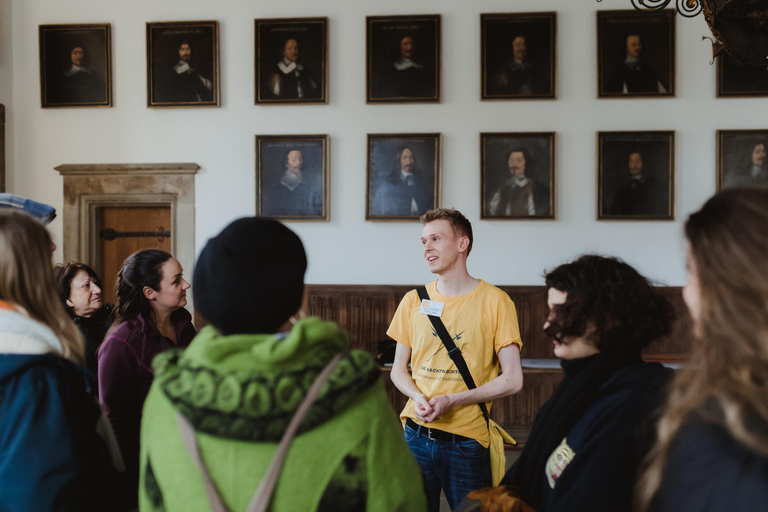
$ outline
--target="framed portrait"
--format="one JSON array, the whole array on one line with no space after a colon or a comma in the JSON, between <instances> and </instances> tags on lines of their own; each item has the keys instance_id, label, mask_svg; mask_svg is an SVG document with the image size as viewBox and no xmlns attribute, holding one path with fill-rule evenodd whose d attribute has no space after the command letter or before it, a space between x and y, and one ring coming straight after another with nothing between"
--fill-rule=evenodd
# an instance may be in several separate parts
<instances>
[{"instance_id":1,"label":"framed portrait","mask_svg":"<svg viewBox=\"0 0 768 512\"><path fill-rule=\"evenodd\" d=\"M481 100L531 99L553 99L557 98L556 57L557 53L556 28L557 13L553 12L534 13L481 14Z\"/></svg>"},{"instance_id":2,"label":"framed portrait","mask_svg":"<svg viewBox=\"0 0 768 512\"><path fill-rule=\"evenodd\" d=\"M717 59L717 97L751 97L768 96L768 68L766 65L756 66L745 64L735 64L727 54L722 54L715 59Z\"/></svg>"},{"instance_id":3,"label":"framed portrait","mask_svg":"<svg viewBox=\"0 0 768 512\"><path fill-rule=\"evenodd\" d=\"M768 148L768 130L717 130L717 192L730 188L768 185L768 160L766 156Z\"/></svg>"},{"instance_id":4,"label":"framed portrait","mask_svg":"<svg viewBox=\"0 0 768 512\"><path fill-rule=\"evenodd\" d=\"M328 135L256 135L256 215L284 220L329 221L329 164L330 160Z\"/></svg>"},{"instance_id":5,"label":"framed portrait","mask_svg":"<svg viewBox=\"0 0 768 512\"><path fill-rule=\"evenodd\" d=\"M528 220L543 219L556 220L556 134L553 132L525 133L480 133L481 202L481 219Z\"/></svg>"},{"instance_id":6,"label":"framed portrait","mask_svg":"<svg viewBox=\"0 0 768 512\"><path fill-rule=\"evenodd\" d=\"M632 131L630 132L598 132L597 207L597 220L674 220L675 176L675 131Z\"/></svg>"},{"instance_id":7,"label":"framed portrait","mask_svg":"<svg viewBox=\"0 0 768 512\"><path fill-rule=\"evenodd\" d=\"M440 206L441 179L442 168L441 155L442 134L438 133L422 133L420 134L368 134L366 220L417 221L427 211Z\"/></svg>"},{"instance_id":8,"label":"framed portrait","mask_svg":"<svg viewBox=\"0 0 768 512\"><path fill-rule=\"evenodd\" d=\"M255 19L255 40L256 104L291 104L328 103L327 85L328 81L327 32L328 18L285 18L283 19Z\"/></svg>"},{"instance_id":9,"label":"framed portrait","mask_svg":"<svg viewBox=\"0 0 768 512\"><path fill-rule=\"evenodd\" d=\"M78 107L112 107L111 56L111 31L110 24L39 25L39 47L41 108Z\"/></svg>"},{"instance_id":10,"label":"framed portrait","mask_svg":"<svg viewBox=\"0 0 768 512\"><path fill-rule=\"evenodd\" d=\"M413 16L367 16L366 39L366 70L367 103L428 102L440 103L441 99L441 15L415 15Z\"/></svg>"},{"instance_id":11,"label":"framed portrait","mask_svg":"<svg viewBox=\"0 0 768 512\"><path fill-rule=\"evenodd\" d=\"M629 10L597 12L598 71L598 98L650 97L674 97L676 93L676 53L675 16L673 8L652 13Z\"/></svg>"},{"instance_id":12,"label":"framed portrait","mask_svg":"<svg viewBox=\"0 0 768 512\"><path fill-rule=\"evenodd\" d=\"M220 107L219 38L219 28L218 21L188 21L186 22L147 22L146 27L147 49L147 107Z\"/></svg>"}]
</instances>

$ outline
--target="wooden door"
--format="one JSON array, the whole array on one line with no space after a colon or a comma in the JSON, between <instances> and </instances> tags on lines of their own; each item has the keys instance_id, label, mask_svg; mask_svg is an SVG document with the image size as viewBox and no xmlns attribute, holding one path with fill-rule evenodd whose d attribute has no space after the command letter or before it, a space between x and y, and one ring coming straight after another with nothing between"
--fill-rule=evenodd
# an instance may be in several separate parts
<instances>
[{"instance_id":1,"label":"wooden door","mask_svg":"<svg viewBox=\"0 0 768 512\"><path fill-rule=\"evenodd\" d=\"M137 250L149 248L153 248L172 253L171 236L171 217L170 206L148 206L128 207L100 207L97 215L98 227L94 235L98 237L98 262L95 269L101 277L104 286L103 295L105 303L116 303L116 282L117 274L126 258Z\"/></svg>"}]
</instances>

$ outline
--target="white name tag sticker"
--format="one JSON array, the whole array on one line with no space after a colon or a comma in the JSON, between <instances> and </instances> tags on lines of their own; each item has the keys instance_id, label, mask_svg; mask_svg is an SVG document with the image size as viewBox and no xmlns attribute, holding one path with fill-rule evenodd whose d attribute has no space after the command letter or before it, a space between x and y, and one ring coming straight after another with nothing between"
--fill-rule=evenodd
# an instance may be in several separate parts
<instances>
[{"instance_id":1,"label":"white name tag sticker","mask_svg":"<svg viewBox=\"0 0 768 512\"><path fill-rule=\"evenodd\" d=\"M444 303L442 302L427 300L425 299L421 301L420 313L424 314L437 317L441 317L444 307Z\"/></svg>"}]
</instances>

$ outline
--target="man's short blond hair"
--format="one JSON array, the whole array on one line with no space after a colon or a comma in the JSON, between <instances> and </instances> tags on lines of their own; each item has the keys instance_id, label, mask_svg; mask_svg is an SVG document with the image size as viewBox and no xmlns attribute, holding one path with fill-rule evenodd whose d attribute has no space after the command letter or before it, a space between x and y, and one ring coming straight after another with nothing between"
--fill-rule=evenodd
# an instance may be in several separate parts
<instances>
[{"instance_id":1,"label":"man's short blond hair","mask_svg":"<svg viewBox=\"0 0 768 512\"><path fill-rule=\"evenodd\" d=\"M458 210L451 208L437 208L426 212L420 219L423 225L438 220L447 220L450 224L454 232L461 236L466 236L469 241L466 253L468 257L473 245L473 235L470 221Z\"/></svg>"}]
</instances>

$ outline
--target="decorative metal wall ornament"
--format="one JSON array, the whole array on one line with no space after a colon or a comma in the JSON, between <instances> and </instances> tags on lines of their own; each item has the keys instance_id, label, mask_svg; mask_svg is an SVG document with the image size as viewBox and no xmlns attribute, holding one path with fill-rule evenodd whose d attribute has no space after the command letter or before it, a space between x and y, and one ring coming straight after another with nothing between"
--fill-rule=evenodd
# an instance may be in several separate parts
<instances>
[{"instance_id":1,"label":"decorative metal wall ornament","mask_svg":"<svg viewBox=\"0 0 768 512\"><path fill-rule=\"evenodd\" d=\"M677 13L685 17L694 17L698 15L702 12L703 0L675 0ZM672 0L631 0L633 7L638 10L647 10L652 12L664 9L672 3Z\"/></svg>"},{"instance_id":2,"label":"decorative metal wall ornament","mask_svg":"<svg viewBox=\"0 0 768 512\"><path fill-rule=\"evenodd\" d=\"M715 39L713 43L713 57L726 53L734 63L765 67L768 65L768 0L675 0L676 12L685 17L692 18L703 12L705 18ZM668 7L674 0L629 0L635 9L641 11L657 11Z\"/></svg>"},{"instance_id":3,"label":"decorative metal wall ornament","mask_svg":"<svg viewBox=\"0 0 768 512\"><path fill-rule=\"evenodd\" d=\"M675 0L677 13L681 14L682 16L691 18L697 16L702 12L703 0ZM630 0L632 5L636 10L653 12L662 10L668 7L674 0ZM598 3L603 0L597 0Z\"/></svg>"}]
</instances>

